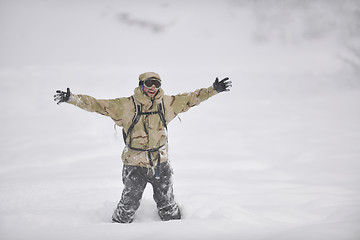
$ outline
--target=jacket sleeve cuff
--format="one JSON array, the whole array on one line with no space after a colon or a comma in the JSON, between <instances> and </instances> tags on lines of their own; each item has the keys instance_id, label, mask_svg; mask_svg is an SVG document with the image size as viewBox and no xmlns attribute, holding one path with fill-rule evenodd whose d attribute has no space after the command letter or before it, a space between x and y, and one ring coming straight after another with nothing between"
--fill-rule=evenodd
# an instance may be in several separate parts
<instances>
[{"instance_id":1,"label":"jacket sleeve cuff","mask_svg":"<svg viewBox=\"0 0 360 240\"><path fill-rule=\"evenodd\" d=\"M209 97L211 97L217 94L218 94L218 93L213 86L209 86L211 87L207 87L209 88L207 89L209 94Z\"/></svg>"}]
</instances>

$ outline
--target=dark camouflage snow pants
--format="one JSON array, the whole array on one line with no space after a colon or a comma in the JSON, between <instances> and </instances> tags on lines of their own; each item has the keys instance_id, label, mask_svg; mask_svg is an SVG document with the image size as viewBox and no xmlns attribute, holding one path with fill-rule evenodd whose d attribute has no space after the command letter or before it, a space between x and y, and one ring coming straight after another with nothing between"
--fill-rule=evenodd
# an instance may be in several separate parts
<instances>
[{"instance_id":1,"label":"dark camouflage snow pants","mask_svg":"<svg viewBox=\"0 0 360 240\"><path fill-rule=\"evenodd\" d=\"M123 178L124 188L121 199L116 208L112 217L112 222L126 223L130 223L133 221L134 215L140 204L143 193L148 182L153 185L153 197L157 205L159 217L164 221L176 219L181 219L181 215L180 210L174 199L172 181L172 170L169 163L167 162L161 164L160 179L155 179L152 169L135 166L124 165L123 170Z\"/></svg>"}]
</instances>

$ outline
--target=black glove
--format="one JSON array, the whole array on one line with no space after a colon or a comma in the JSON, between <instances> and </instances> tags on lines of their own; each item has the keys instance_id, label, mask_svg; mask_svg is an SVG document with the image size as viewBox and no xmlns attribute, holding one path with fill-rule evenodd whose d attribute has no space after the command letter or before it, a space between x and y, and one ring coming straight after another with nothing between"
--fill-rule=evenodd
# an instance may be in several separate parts
<instances>
[{"instance_id":1,"label":"black glove","mask_svg":"<svg viewBox=\"0 0 360 240\"><path fill-rule=\"evenodd\" d=\"M67 88L67 92L64 92L60 90L57 90L55 95L54 96L54 101L57 101L57 104L59 104L63 102L68 102L70 98L71 94L70 90L71 89Z\"/></svg>"},{"instance_id":2,"label":"black glove","mask_svg":"<svg viewBox=\"0 0 360 240\"><path fill-rule=\"evenodd\" d=\"M229 78L227 77L223 79L219 82L218 78L216 78L215 83L214 81L213 86L217 92L230 91L229 87L232 87L232 82L227 80L229 80Z\"/></svg>"}]
</instances>

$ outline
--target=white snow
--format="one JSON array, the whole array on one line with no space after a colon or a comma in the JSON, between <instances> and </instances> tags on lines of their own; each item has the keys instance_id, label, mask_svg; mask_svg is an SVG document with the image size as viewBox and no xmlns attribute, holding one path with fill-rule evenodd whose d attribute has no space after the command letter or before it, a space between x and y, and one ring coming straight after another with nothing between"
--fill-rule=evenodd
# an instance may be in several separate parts
<instances>
[{"instance_id":1,"label":"white snow","mask_svg":"<svg viewBox=\"0 0 360 240\"><path fill-rule=\"evenodd\" d=\"M357 0L335 1L274 1L167 1L163 0L103 1L15 1L5 0L0 2L0 112L0 239L210 239L312 240L360 240L360 107L359 16L360 6ZM124 146L120 129L115 129L111 119L66 104L56 105L52 98L56 90L69 88L75 93L87 94L99 98L113 98L131 95L137 84L137 76L144 71L157 71L163 79L163 88L167 94L183 93L210 86L216 77L230 77L234 85L230 92L220 94L183 114L169 125L170 160L174 171L174 192L183 214L182 221L160 222L153 199L151 185L147 187L133 223L124 225L111 223L110 218L122 192L120 155Z\"/></svg>"}]
</instances>

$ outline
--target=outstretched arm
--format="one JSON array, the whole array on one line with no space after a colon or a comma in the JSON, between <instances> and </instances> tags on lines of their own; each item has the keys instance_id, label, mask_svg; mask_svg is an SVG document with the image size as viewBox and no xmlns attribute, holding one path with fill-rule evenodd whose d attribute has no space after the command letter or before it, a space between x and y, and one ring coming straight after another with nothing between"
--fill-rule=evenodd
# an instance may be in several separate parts
<instances>
[{"instance_id":1,"label":"outstretched arm","mask_svg":"<svg viewBox=\"0 0 360 240\"><path fill-rule=\"evenodd\" d=\"M220 92L228 91L231 86L231 81L228 82L229 78L225 78L219 82L218 77L210 88L202 88L190 93L186 93L173 96L169 96L168 105L164 107L172 110L167 112L167 121L169 121L176 117L180 113L188 111L192 107L199 105L202 102L215 95Z\"/></svg>"},{"instance_id":2,"label":"outstretched arm","mask_svg":"<svg viewBox=\"0 0 360 240\"><path fill-rule=\"evenodd\" d=\"M73 105L90 112L94 112L117 119L123 112L121 107L125 99L120 99L100 100L90 96L86 95L77 95L71 93L68 87L66 92L59 90L57 90L54 96L54 100L59 104L63 102L66 102Z\"/></svg>"}]
</instances>

